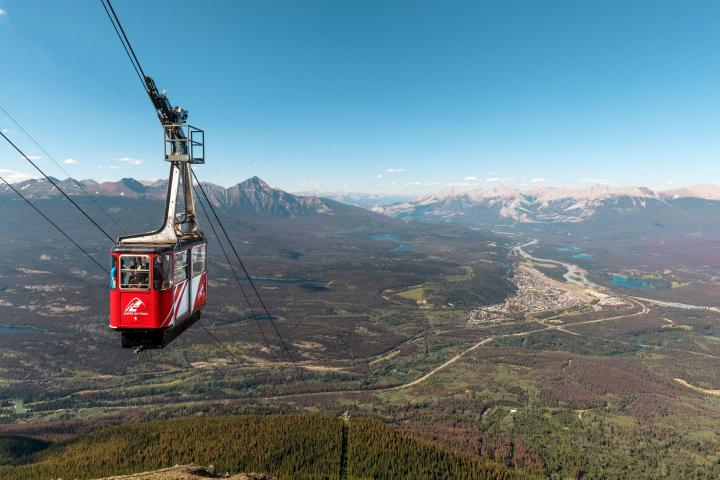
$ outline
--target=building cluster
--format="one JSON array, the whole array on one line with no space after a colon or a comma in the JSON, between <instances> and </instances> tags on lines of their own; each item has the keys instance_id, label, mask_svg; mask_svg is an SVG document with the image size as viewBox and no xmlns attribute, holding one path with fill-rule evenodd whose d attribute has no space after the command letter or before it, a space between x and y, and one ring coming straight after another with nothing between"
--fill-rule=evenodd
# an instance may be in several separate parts
<instances>
[{"instance_id":1,"label":"building cluster","mask_svg":"<svg viewBox=\"0 0 720 480\"><path fill-rule=\"evenodd\" d=\"M531 273L528 268L518 267L515 271L513 278L517 291L515 295L506 299L505 303L478 307L471 312L468 318L468 324L479 324L499 322L522 318L527 314L534 313L570 309L590 304L590 301L580 293L574 293L568 289L562 288L561 284L542 275L537 272Z\"/></svg>"}]
</instances>

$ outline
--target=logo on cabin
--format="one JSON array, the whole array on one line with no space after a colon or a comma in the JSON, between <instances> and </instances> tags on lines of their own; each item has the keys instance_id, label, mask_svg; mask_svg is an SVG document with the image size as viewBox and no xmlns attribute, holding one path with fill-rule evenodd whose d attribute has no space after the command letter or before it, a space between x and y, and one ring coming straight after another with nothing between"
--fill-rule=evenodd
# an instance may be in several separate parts
<instances>
[{"instance_id":1,"label":"logo on cabin","mask_svg":"<svg viewBox=\"0 0 720 480\"><path fill-rule=\"evenodd\" d=\"M146 307L143 301L137 297L135 297L129 302L124 311L123 315L147 315L147 312L141 312L137 311L142 307Z\"/></svg>"}]
</instances>

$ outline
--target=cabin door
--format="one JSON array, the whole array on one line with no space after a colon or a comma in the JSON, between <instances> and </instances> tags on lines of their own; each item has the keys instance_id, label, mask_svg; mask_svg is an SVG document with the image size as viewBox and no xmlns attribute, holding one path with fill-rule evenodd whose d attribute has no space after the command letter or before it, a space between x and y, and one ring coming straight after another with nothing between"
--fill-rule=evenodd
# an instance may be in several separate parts
<instances>
[{"instance_id":1,"label":"cabin door","mask_svg":"<svg viewBox=\"0 0 720 480\"><path fill-rule=\"evenodd\" d=\"M189 265L188 258L189 250L185 250L180 252L175 253L174 266L174 290L175 312L175 320L179 320L186 316L190 311L190 292L188 276Z\"/></svg>"}]
</instances>

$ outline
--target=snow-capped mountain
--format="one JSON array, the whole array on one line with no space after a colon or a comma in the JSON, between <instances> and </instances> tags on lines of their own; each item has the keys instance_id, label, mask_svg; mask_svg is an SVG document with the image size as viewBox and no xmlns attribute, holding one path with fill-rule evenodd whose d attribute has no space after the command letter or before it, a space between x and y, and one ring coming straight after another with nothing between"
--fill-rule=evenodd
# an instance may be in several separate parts
<instances>
[{"instance_id":1,"label":"snow-capped mountain","mask_svg":"<svg viewBox=\"0 0 720 480\"><path fill-rule=\"evenodd\" d=\"M703 184L689 187L685 187L663 191L662 194L672 198L695 198L720 201L720 184Z\"/></svg>"},{"instance_id":2,"label":"snow-capped mountain","mask_svg":"<svg viewBox=\"0 0 720 480\"><path fill-rule=\"evenodd\" d=\"M403 195L381 194L354 192L329 192L307 191L301 192L292 192L296 195L303 196L311 196L325 198L350 205L368 209L382 208L392 204L414 200L417 196Z\"/></svg>"},{"instance_id":3,"label":"snow-capped mountain","mask_svg":"<svg viewBox=\"0 0 720 480\"><path fill-rule=\"evenodd\" d=\"M625 214L639 210L671 209L685 203L681 200L692 199L710 201L720 201L720 185L705 185L659 192L643 187L631 187L615 188L605 185L595 185L585 189L546 187L522 191L502 186L487 190L463 191L448 190L426 196L415 201L399 203L375 210L395 218L429 221L448 221L469 225L483 225L517 223L578 223L602 215Z\"/></svg>"}]
</instances>

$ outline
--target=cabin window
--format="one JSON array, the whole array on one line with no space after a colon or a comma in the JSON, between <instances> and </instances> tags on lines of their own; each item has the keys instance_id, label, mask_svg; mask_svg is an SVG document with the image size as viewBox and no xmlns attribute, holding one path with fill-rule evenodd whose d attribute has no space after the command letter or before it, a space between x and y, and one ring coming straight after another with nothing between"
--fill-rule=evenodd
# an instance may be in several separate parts
<instances>
[{"instance_id":1,"label":"cabin window","mask_svg":"<svg viewBox=\"0 0 720 480\"><path fill-rule=\"evenodd\" d=\"M115 256L111 256L112 260L110 272L110 287L111 289L115 289L116 287L117 269L117 259Z\"/></svg>"},{"instance_id":2,"label":"cabin window","mask_svg":"<svg viewBox=\"0 0 720 480\"><path fill-rule=\"evenodd\" d=\"M153 286L155 290L164 290L170 288L172 285L173 270L172 263L172 255L157 255L154 259Z\"/></svg>"},{"instance_id":3,"label":"cabin window","mask_svg":"<svg viewBox=\"0 0 720 480\"><path fill-rule=\"evenodd\" d=\"M192 248L192 275L194 276L203 273L206 269L206 245L202 244Z\"/></svg>"},{"instance_id":4,"label":"cabin window","mask_svg":"<svg viewBox=\"0 0 720 480\"><path fill-rule=\"evenodd\" d=\"M141 289L146 290L150 288L150 263L148 255L122 255L120 258L120 285L121 289Z\"/></svg>"},{"instance_id":5,"label":"cabin window","mask_svg":"<svg viewBox=\"0 0 720 480\"><path fill-rule=\"evenodd\" d=\"M181 252L175 253L174 260L175 261L174 268L173 283L176 284L183 281L187 279L187 255L188 251L183 251Z\"/></svg>"}]
</instances>

